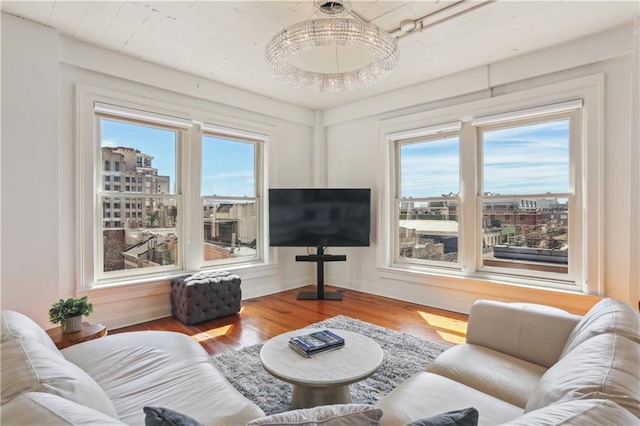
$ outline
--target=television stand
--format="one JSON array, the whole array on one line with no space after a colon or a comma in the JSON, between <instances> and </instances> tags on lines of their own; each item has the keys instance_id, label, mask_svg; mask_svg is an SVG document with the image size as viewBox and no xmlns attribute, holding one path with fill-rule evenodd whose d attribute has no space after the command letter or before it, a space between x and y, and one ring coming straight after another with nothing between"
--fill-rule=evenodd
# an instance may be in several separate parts
<instances>
[{"instance_id":1,"label":"television stand","mask_svg":"<svg viewBox=\"0 0 640 426\"><path fill-rule=\"evenodd\" d=\"M294 259L297 261L312 262L317 262L317 292L307 291L302 291L298 293L297 298L299 300L342 300L342 293L338 292L324 292L324 262L339 261L346 261L346 255L325 255L323 247L317 247L317 255L299 255Z\"/></svg>"}]
</instances>

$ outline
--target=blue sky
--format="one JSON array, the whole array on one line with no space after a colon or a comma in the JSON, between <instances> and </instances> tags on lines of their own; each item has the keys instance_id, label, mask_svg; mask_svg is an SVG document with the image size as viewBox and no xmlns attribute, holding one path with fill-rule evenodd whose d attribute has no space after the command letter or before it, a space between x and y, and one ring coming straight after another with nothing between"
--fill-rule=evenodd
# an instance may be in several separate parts
<instances>
[{"instance_id":1,"label":"blue sky","mask_svg":"<svg viewBox=\"0 0 640 426\"><path fill-rule=\"evenodd\" d=\"M563 193L569 192L569 120L558 120L550 122L486 132L484 144L484 192L494 192L502 194ZM457 137L401 146L401 193L403 197L435 197L460 191L459 174L459 148ZM254 145L204 136L203 144L202 195L254 196ZM175 132L168 130L106 120L102 120L102 146L129 146L154 157L153 166L158 169L158 174L170 176L172 189L175 182L176 171Z\"/></svg>"},{"instance_id":2,"label":"blue sky","mask_svg":"<svg viewBox=\"0 0 640 426\"><path fill-rule=\"evenodd\" d=\"M210 137L203 137L203 144L202 195L255 196L254 176L254 145ZM172 191L175 183L176 169L176 132L168 130L102 119L102 146L116 147L121 146L137 149L141 152L153 156L152 166L158 170L158 175L170 175Z\"/></svg>"},{"instance_id":3,"label":"blue sky","mask_svg":"<svg viewBox=\"0 0 640 426\"><path fill-rule=\"evenodd\" d=\"M255 148L253 144L245 143L204 136L202 149L203 157L202 186L202 195L208 195L255 196L254 172L255 168Z\"/></svg>"},{"instance_id":4,"label":"blue sky","mask_svg":"<svg viewBox=\"0 0 640 426\"><path fill-rule=\"evenodd\" d=\"M487 132L484 135L484 185L483 192L493 192L502 194L563 193L569 192L569 120L559 120L551 122ZM401 196L406 197L436 197L446 194L459 192L459 149L457 137L401 146Z\"/></svg>"},{"instance_id":5,"label":"blue sky","mask_svg":"<svg viewBox=\"0 0 640 426\"><path fill-rule=\"evenodd\" d=\"M172 191L175 182L176 170L176 132L169 130L124 123L120 122L103 119L101 127L102 147L129 147L154 157L152 164L154 168L158 169L158 175L170 176L171 187Z\"/></svg>"},{"instance_id":6,"label":"blue sky","mask_svg":"<svg viewBox=\"0 0 640 426\"><path fill-rule=\"evenodd\" d=\"M436 197L446 194L459 192L459 148L458 137L404 145L401 148L401 197Z\"/></svg>"}]
</instances>

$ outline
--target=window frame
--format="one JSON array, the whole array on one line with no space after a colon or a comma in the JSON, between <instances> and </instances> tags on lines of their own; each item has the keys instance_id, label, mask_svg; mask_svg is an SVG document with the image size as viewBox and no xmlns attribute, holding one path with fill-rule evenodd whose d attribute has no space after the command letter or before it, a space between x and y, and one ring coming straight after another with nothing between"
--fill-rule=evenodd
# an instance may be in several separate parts
<instances>
[{"instance_id":1,"label":"window frame","mask_svg":"<svg viewBox=\"0 0 640 426\"><path fill-rule=\"evenodd\" d=\"M171 194L149 194L141 192L120 192L121 185L113 185L113 190L98 190L95 195L97 215L103 216L102 206L105 199L109 199L112 204L112 209L116 209L115 204L127 201L117 201L129 199L158 199L175 200L176 207L180 213L184 208L181 173L182 155L188 131L191 126L189 122L183 119L171 124L171 117L167 115L167 120L161 120L157 112L138 110L118 105L113 111L101 112L101 109L109 109L110 104L95 101L93 114L96 139L94 143L94 148L99 150L98 154L101 158L101 125L103 119L116 122L175 132L176 192ZM162 265L149 268L124 269L113 271L104 271L104 240L103 233L105 229L103 220L102 225L95 224L94 262L95 268L94 275L96 283L106 283L142 277L151 277L184 271L185 260L182 254L185 250L179 250L179 254L174 265ZM179 248L186 233L179 218L175 225ZM114 211L113 220L105 223L113 223L113 228L117 228L116 223L122 224L121 218ZM95 169L96 178L100 179L103 171Z\"/></svg>"},{"instance_id":2,"label":"window frame","mask_svg":"<svg viewBox=\"0 0 640 426\"><path fill-rule=\"evenodd\" d=\"M213 267L223 265L245 264L259 261L265 257L267 251L266 240L266 228L264 222L265 212L264 203L266 191L263 181L264 171L264 157L265 146L268 141L266 135L203 122L201 129L201 144L205 136L253 145L254 149L254 197L248 197L225 195L205 195L200 191L201 207L205 200L220 201L242 201L253 200L256 205L256 256L242 257L219 260L204 260L204 252L202 257L203 267ZM204 234L202 236L204 248Z\"/></svg>"},{"instance_id":3,"label":"window frame","mask_svg":"<svg viewBox=\"0 0 640 426\"><path fill-rule=\"evenodd\" d=\"M261 140L262 156L256 160L258 165L256 179L259 183L261 193L265 192L269 184L268 150L276 138L276 126L241 119L220 116L200 110L115 92L110 90L76 84L76 140L75 150L76 166L75 179L79 187L76 199L76 244L77 264L76 273L78 290L90 290L115 285L132 285L163 281L185 273L191 273L206 269L219 269L256 268L249 276L272 276L274 269L269 263L276 258L270 255L265 237L266 209L263 201L258 215L259 230L257 235L260 256L247 261L221 263L214 265L205 265L202 259L203 244L198 245L198 229L202 233L202 201L200 195L200 166L191 167L201 161L201 137L206 121L210 128L226 129L236 135L250 136ZM98 234L103 220L102 203L97 201L99 192L107 194L102 188L102 176L101 135L94 108L96 103L108 105L112 116L121 118L126 122L140 120L142 116L150 117L158 126L177 123L184 128L182 142L178 142L176 157L177 166L176 181L183 182L174 194L148 194L134 190L134 185L128 193L112 192L107 195L122 198L150 197L155 198L180 198L178 206L179 211L177 220L180 268L166 267L143 268L117 271L122 273L105 277L100 274L102 250L102 238ZM186 235L195 237L187 241ZM150 125L144 119L143 125Z\"/></svg>"},{"instance_id":4,"label":"window frame","mask_svg":"<svg viewBox=\"0 0 640 426\"><path fill-rule=\"evenodd\" d=\"M410 282L423 285L449 287L484 292L488 290L487 284L512 285L534 288L547 288L592 294L600 294L603 290L602 220L603 216L602 134L604 74L598 74L513 92L506 91L498 97L486 96L432 110L379 120L379 167L382 172L379 176L380 196L378 200L380 216L378 226L377 269L381 278ZM395 262L393 255L395 230L392 224L393 218L395 162L393 143L393 135L411 132L454 120L462 120L461 140L472 140L473 144L467 143L460 151L461 169L474 170L472 177L461 182L461 196L467 200L470 194L478 196L477 134L472 123L494 115L504 119L516 117L518 112L536 109L547 110L549 105L568 103L578 99L583 99L582 118L578 124L582 138L575 146L583 152L580 161L581 173L576 175L583 197L578 208L584 213L580 227L581 234L580 253L572 252L582 260L581 269L574 274L575 281L570 283L538 277L508 275L478 270L476 262L478 258L477 249L481 232L478 222L480 215L478 202L466 203L459 213L461 218L459 232L465 236L465 244L459 251L462 261L462 267L460 271Z\"/></svg>"},{"instance_id":5,"label":"window frame","mask_svg":"<svg viewBox=\"0 0 640 426\"><path fill-rule=\"evenodd\" d=\"M582 167L582 153L580 149L580 142L582 138L581 129L582 107L576 103L570 110L546 114L536 114L535 109L515 119L498 121L488 124L481 124L473 127L477 134L477 165L478 169L477 183L478 187L477 198L477 236L479 243L482 238L482 205L485 200L516 200L526 198L567 198L569 217L568 231L570 236L569 241L567 273L544 272L540 270L521 268L512 268L483 265L481 244L476 244L476 271L490 275L495 274L502 276L519 276L536 280L548 280L556 283L558 287L571 288L575 283L580 281L579 271L583 269L579 247L582 240L582 226L583 216L579 207L583 199L581 180L576 177L581 175ZM558 193L533 193L509 195L484 195L484 179L482 165L484 161L483 139L481 135L485 131L491 131L561 120L568 119L570 124L569 143L569 183L568 192Z\"/></svg>"},{"instance_id":6,"label":"window frame","mask_svg":"<svg viewBox=\"0 0 640 426\"><path fill-rule=\"evenodd\" d=\"M431 128L426 128L412 137L407 138L400 135L395 135L391 138L394 139L395 172L394 189L395 196L394 201L395 210L392 214L395 219L395 228L392 251L394 264L404 264L456 270L461 270L460 254L458 250L458 260L455 262L449 262L425 259L406 258L400 257L399 219L399 204L410 199L402 198L401 159L400 151L403 146L420 143L429 143L429 142L457 137L458 141L458 149L460 152L460 133L461 123L448 123ZM461 202L461 198L459 194L460 190L461 171L459 166L458 185L458 196L452 197L426 197L410 198L411 202L443 202L456 201L460 207ZM458 246L462 246L461 238L460 227L458 227ZM461 211L457 211L458 221L459 224Z\"/></svg>"}]
</instances>

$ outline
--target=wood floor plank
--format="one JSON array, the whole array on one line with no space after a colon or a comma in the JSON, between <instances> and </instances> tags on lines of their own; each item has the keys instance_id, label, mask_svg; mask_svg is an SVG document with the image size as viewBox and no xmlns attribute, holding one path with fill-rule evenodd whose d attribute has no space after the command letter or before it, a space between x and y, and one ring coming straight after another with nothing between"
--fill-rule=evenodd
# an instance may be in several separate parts
<instances>
[{"instance_id":1,"label":"wood floor plank","mask_svg":"<svg viewBox=\"0 0 640 426\"><path fill-rule=\"evenodd\" d=\"M350 290L343 291L344 300L334 301L296 300L298 291L315 291L315 286L305 288L292 290L253 299L242 300L241 313L192 325L186 325L175 318L170 317L109 331L110 335L130 331L163 330L178 332L188 335L198 342L212 355L264 342L282 333L302 328L310 324L338 315L343 315L434 341L448 343L462 343L466 335L467 315L437 309L425 306ZM327 286L326 291L337 291L335 287Z\"/></svg>"}]
</instances>

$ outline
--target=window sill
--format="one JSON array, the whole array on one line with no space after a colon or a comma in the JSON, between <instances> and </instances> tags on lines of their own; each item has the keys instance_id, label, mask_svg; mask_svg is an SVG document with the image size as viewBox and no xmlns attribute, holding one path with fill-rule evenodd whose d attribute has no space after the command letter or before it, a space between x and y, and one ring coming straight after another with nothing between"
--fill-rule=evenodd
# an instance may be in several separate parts
<instances>
[{"instance_id":1,"label":"window sill","mask_svg":"<svg viewBox=\"0 0 640 426\"><path fill-rule=\"evenodd\" d=\"M231 265L203 268L199 271L177 271L161 275L129 278L122 278L110 280L105 280L97 283L91 288L82 289L77 292L78 295L89 295L93 297L114 294L121 294L127 292L142 292L146 295L167 293L169 290L168 286L173 278L205 271L226 271L242 275L243 279L249 280L277 275L278 269L276 264L254 263L251 264Z\"/></svg>"},{"instance_id":2,"label":"window sill","mask_svg":"<svg viewBox=\"0 0 640 426\"><path fill-rule=\"evenodd\" d=\"M502 274L482 272L467 273L458 269L436 268L421 268L414 265L394 265L389 267L377 267L380 278L404 281L420 284L428 284L434 286L459 289L468 291L470 285L485 286L510 286L530 289L559 291L583 295L582 286L565 281L561 281L544 278L528 278Z\"/></svg>"}]
</instances>

